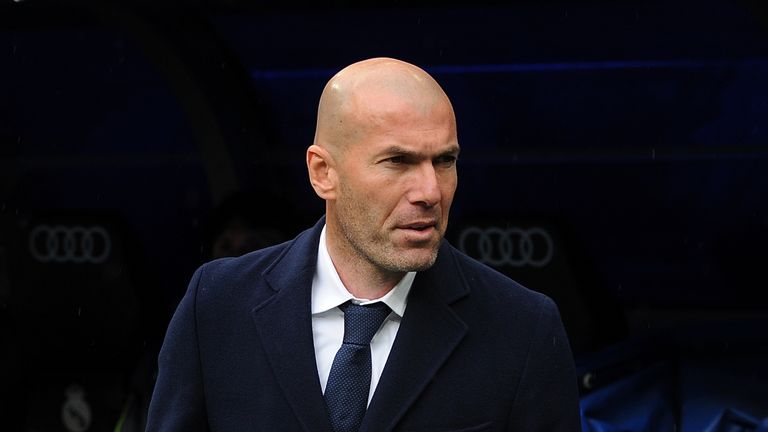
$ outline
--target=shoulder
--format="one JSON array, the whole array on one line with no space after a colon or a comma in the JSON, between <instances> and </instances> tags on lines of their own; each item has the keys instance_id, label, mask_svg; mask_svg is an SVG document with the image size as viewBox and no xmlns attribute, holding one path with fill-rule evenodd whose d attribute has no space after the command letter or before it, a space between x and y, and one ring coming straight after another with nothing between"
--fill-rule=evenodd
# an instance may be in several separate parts
<instances>
[{"instance_id":1,"label":"shoulder","mask_svg":"<svg viewBox=\"0 0 768 432\"><path fill-rule=\"evenodd\" d=\"M199 276L201 284L205 286L225 285L232 286L247 281L252 281L260 275L273 264L291 247L293 240L284 243L255 251L246 254L238 257L230 257L217 259L203 264L196 272L196 276Z\"/></svg>"},{"instance_id":2,"label":"shoulder","mask_svg":"<svg viewBox=\"0 0 768 432\"><path fill-rule=\"evenodd\" d=\"M444 303L450 306L459 319L480 329L484 329L491 333L496 332L513 335L518 339L526 339L541 325L548 326L561 321L557 308L551 299L545 295L527 288L503 274L473 259L444 241L441 246L434 266L417 276L413 290L430 297L430 301Z\"/></svg>"},{"instance_id":3,"label":"shoulder","mask_svg":"<svg viewBox=\"0 0 768 432\"><path fill-rule=\"evenodd\" d=\"M470 293L470 297L490 310L500 310L517 315L523 315L536 322L544 316L559 315L555 304L548 296L527 288L516 281L494 269L468 256L446 242L441 253L445 253L453 262L458 274L467 286Z\"/></svg>"},{"instance_id":4,"label":"shoulder","mask_svg":"<svg viewBox=\"0 0 768 432\"><path fill-rule=\"evenodd\" d=\"M248 253L239 257L223 258L206 263L197 269L192 279L190 290L194 292L198 308L215 308L219 311L223 308L236 308L242 306L259 304L274 294L274 289L268 282L266 275L296 246L297 238L284 243Z\"/></svg>"},{"instance_id":5,"label":"shoulder","mask_svg":"<svg viewBox=\"0 0 768 432\"><path fill-rule=\"evenodd\" d=\"M495 342L507 348L519 358L550 358L550 365L571 365L572 361L569 345L557 306L552 299L545 295L527 288L503 274L479 262L449 245L444 251L450 255L456 269L456 276L463 278L467 287L467 295L456 301L453 305L454 309L467 325L476 329L474 338L484 341L491 334ZM497 354L502 357L506 354Z\"/></svg>"}]
</instances>

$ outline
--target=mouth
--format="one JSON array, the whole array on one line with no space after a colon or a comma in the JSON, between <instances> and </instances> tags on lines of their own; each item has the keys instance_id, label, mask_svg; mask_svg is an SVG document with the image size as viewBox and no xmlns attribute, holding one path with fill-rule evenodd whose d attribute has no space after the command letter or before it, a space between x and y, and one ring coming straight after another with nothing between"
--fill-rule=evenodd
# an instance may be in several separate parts
<instances>
[{"instance_id":1,"label":"mouth","mask_svg":"<svg viewBox=\"0 0 768 432\"><path fill-rule=\"evenodd\" d=\"M433 220L428 221L420 221L412 222L407 224L399 225L398 228L407 230L411 230L415 231L422 232L437 228L437 222Z\"/></svg>"}]
</instances>

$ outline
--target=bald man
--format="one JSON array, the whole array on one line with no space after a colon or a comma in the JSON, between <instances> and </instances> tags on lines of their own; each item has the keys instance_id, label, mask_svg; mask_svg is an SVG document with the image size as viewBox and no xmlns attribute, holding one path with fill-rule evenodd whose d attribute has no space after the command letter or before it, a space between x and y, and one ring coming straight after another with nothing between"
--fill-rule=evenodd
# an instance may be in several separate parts
<instances>
[{"instance_id":1,"label":"bald man","mask_svg":"<svg viewBox=\"0 0 768 432\"><path fill-rule=\"evenodd\" d=\"M328 82L320 98L315 139L305 154L310 183L326 206L326 217L292 241L240 257L213 261L198 269L171 322L159 359L159 374L148 417L148 431L578 431L580 427L575 373L569 347L556 307L549 298L529 290L462 254L443 239L457 182L456 163L459 151L455 117L450 101L437 82L419 67L395 59L379 58L356 63L342 70Z\"/></svg>"}]
</instances>

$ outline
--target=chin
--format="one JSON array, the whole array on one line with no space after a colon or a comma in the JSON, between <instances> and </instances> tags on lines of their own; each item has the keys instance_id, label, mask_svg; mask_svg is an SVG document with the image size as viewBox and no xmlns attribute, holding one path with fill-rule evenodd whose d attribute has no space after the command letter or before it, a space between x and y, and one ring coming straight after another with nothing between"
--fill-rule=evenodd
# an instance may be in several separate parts
<instances>
[{"instance_id":1,"label":"chin","mask_svg":"<svg viewBox=\"0 0 768 432\"><path fill-rule=\"evenodd\" d=\"M385 267L392 271L400 272L421 271L427 270L434 265L437 257L437 247L433 250L406 251L392 256L389 265Z\"/></svg>"}]
</instances>

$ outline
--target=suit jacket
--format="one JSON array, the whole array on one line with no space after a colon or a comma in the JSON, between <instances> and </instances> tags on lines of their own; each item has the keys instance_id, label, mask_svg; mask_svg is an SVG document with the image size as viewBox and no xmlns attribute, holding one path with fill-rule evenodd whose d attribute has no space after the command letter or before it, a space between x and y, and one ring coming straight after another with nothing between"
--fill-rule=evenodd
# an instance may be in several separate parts
<instances>
[{"instance_id":1,"label":"suit jacket","mask_svg":"<svg viewBox=\"0 0 768 432\"><path fill-rule=\"evenodd\" d=\"M396 339L362 424L360 431L576 431L580 430L576 379L570 349L556 306L545 296L531 291L466 256L444 241L433 268L417 273ZM213 261L198 268L170 324L159 358L159 372L148 416L148 431L281 431L332 432L321 391L314 354L310 302L322 221L292 241L239 257Z\"/></svg>"}]
</instances>

